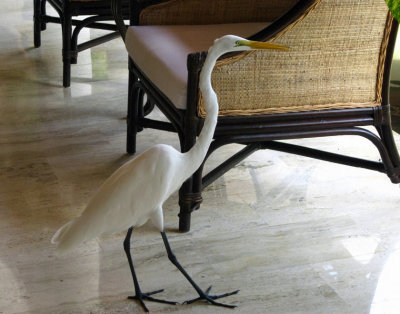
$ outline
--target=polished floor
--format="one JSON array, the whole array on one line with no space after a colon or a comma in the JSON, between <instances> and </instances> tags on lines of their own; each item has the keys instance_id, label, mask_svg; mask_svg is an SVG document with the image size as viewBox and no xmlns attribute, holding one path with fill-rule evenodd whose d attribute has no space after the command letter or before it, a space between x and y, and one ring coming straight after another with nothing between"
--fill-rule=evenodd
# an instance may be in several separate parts
<instances>
[{"instance_id":1,"label":"polished floor","mask_svg":"<svg viewBox=\"0 0 400 314\"><path fill-rule=\"evenodd\" d=\"M59 226L79 214L98 187L116 168L132 157L125 154L125 109L127 85L127 57L121 41L117 40L81 53L77 65L72 66L72 88L62 88L61 41L60 25L50 25L43 35L41 48L33 49L32 26L32 0L2 0L0 16L0 313L142 313L138 304L125 298L134 292L128 266L122 247L123 233L88 242L66 256L57 256L49 240ZM209 187L204 193L204 202L200 210L193 214L192 230L185 234L177 233L177 194L173 195L165 204L165 220L172 247L180 261L204 289L213 284L213 292L220 293L240 289L239 294L226 298L225 302L238 306L233 310L213 307L204 303L174 306L148 302L148 307L154 313L400 313L400 189L383 174L321 162L277 152L265 151L254 154ZM134 260L143 291L165 288L160 297L181 302L197 296L195 292L167 259L161 239L151 226L146 226L134 232L132 244ZM377 152L364 140L351 137L302 141L313 146L378 159ZM159 142L178 146L176 135L144 130L139 136L139 152ZM211 158L210 165L238 149L233 145L221 150ZM86 38L95 35L96 31L83 31ZM399 132L399 117L394 118ZM400 138L396 133L396 141L400 147Z\"/></svg>"}]
</instances>

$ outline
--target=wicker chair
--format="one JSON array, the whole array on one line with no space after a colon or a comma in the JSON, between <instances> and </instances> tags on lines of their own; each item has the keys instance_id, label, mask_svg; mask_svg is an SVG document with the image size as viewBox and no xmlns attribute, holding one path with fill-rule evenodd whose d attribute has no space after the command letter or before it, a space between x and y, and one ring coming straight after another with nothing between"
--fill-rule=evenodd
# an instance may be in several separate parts
<instances>
[{"instance_id":1,"label":"wicker chair","mask_svg":"<svg viewBox=\"0 0 400 314\"><path fill-rule=\"evenodd\" d=\"M41 31L46 30L46 25L48 22L61 24L62 28L63 45L62 49L63 69L63 87L70 87L71 65L77 63L77 57L79 52L118 37L119 34L115 24L105 23L101 21L113 20L110 9L110 5L107 0L34 0L34 47L41 47ZM78 45L78 36L80 32L84 27L108 30L112 32ZM50 16L46 14L46 3L49 3L57 12L59 17ZM125 17L128 17L128 1L123 1L124 2ZM85 16L83 20L71 18L74 16ZM76 27L72 30L73 24Z\"/></svg>"},{"instance_id":2,"label":"wicker chair","mask_svg":"<svg viewBox=\"0 0 400 314\"><path fill-rule=\"evenodd\" d=\"M398 25L389 13L384 0L302 0L298 1L224 0L211 0L131 1L131 27L126 29L120 16L120 0L113 0L113 10L130 56L130 77L128 101L128 128L127 151L134 154L136 133L145 127L178 132L182 151L187 151L192 147L202 126L204 114L202 98L198 91L199 73L206 56L206 50L221 33L232 33L258 40L269 40L292 47L290 52L258 51L230 54L221 57L213 72L212 81L220 103L219 119L209 154L223 145L233 143L244 144L243 149L203 177L201 168L180 188L180 230L189 231L191 212L200 206L202 189L250 154L260 149L277 150L386 173L393 183L400 183L400 161L392 133L388 94L389 72ZM331 136L358 135L371 141L380 152L381 162L341 155L283 142L278 140ZM155 103L171 122L155 121L146 117ZM375 126L377 134L362 127ZM143 106L143 96L146 92L149 101Z\"/></svg>"}]
</instances>

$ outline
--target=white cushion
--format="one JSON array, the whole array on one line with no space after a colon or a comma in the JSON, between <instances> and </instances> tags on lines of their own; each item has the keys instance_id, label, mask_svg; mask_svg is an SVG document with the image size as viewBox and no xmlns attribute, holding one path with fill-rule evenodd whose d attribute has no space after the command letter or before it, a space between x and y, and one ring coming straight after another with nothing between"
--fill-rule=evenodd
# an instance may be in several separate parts
<instances>
[{"instance_id":1,"label":"white cushion","mask_svg":"<svg viewBox=\"0 0 400 314\"><path fill-rule=\"evenodd\" d=\"M270 23L239 23L235 24L197 25L138 26L130 26L127 31L125 42L128 53L135 63L141 70L171 101L178 109L186 109L187 81L187 57L189 53L207 51L209 47L213 44L214 40L224 35L231 34L243 37L247 37L265 28Z\"/></svg>"}]
</instances>

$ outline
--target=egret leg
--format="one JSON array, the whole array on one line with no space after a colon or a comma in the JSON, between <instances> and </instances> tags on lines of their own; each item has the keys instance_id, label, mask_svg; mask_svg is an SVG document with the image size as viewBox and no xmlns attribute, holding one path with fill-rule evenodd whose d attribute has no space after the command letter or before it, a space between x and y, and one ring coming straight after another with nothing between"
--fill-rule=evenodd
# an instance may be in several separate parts
<instances>
[{"instance_id":1,"label":"egret leg","mask_svg":"<svg viewBox=\"0 0 400 314\"><path fill-rule=\"evenodd\" d=\"M150 296L159 293L163 291L163 289L151 292L143 293L140 288L135 271L130 251L130 241L133 230L132 226L128 231L124 241L124 249L126 253L130 268L134 284L135 290L135 296L129 296L128 299L138 300L142 307L146 312L150 312L149 311L144 302L144 300L147 300L155 302L170 304L176 305L178 303L176 302L157 299Z\"/></svg>"},{"instance_id":2,"label":"egret leg","mask_svg":"<svg viewBox=\"0 0 400 314\"><path fill-rule=\"evenodd\" d=\"M214 300L228 296L236 294L240 291L238 290L220 295L209 295L210 289L211 291L211 286L205 291L202 290L190 276L182 266L181 266L176 257L173 253L168 241L165 231L161 232L161 233L167 252L169 260L172 262L185 277L197 292L200 297L184 302L188 304L201 300L207 301L212 305L225 307L230 308L234 308L237 306L233 305L225 304L214 301Z\"/></svg>"}]
</instances>

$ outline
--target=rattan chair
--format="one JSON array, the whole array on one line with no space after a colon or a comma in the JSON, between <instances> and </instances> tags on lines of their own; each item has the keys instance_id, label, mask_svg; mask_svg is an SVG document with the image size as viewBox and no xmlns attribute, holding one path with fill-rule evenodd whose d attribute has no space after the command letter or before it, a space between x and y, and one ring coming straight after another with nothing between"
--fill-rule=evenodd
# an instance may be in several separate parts
<instances>
[{"instance_id":1,"label":"rattan chair","mask_svg":"<svg viewBox=\"0 0 400 314\"><path fill-rule=\"evenodd\" d=\"M41 47L41 32L46 29L47 22L61 24L62 30L63 45L62 49L63 71L63 87L70 87L71 69L71 64L77 63L78 53L82 51L120 36L114 23L104 23L104 21L114 21L110 9L110 3L106 0L34 0L34 47ZM81 30L85 27L106 30L112 32L91 40L78 44L78 36ZM55 9L59 16L57 17L46 14L46 4L48 3ZM128 2L124 0L123 7L126 13L124 17L128 18ZM86 16L81 19L73 19L72 16ZM74 30L71 26L75 26Z\"/></svg>"},{"instance_id":2,"label":"rattan chair","mask_svg":"<svg viewBox=\"0 0 400 314\"><path fill-rule=\"evenodd\" d=\"M400 160L392 135L388 93L390 67L398 25L389 13L384 0L302 0L298 1L244 0L211 0L131 1L131 26L126 29L120 16L120 0L113 0L113 10L130 56L130 81L129 85L127 150L130 154L135 152L136 133L145 128L154 128L178 133L182 151L187 151L193 146L203 123L204 111L201 96L198 91L199 73L213 39L225 32L245 36L257 40L269 40L292 47L289 52L257 51L224 55L217 63L212 76L213 86L218 96L220 107L218 123L209 154L225 144L236 143L243 144L244 148L203 177L201 168L180 188L180 230L189 231L191 213L200 206L202 189L250 154L260 149L277 150L386 173L393 183L400 183ZM354 146L360 137L370 140L380 152L381 161L369 160L332 153L279 141L289 139L335 136L339 135L355 135ZM155 121L146 117L154 103L171 122ZM377 133L367 130L364 126L375 126ZM147 104L143 104L143 94L147 94Z\"/></svg>"}]
</instances>

